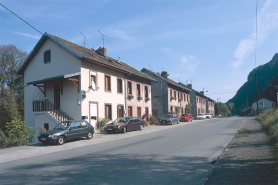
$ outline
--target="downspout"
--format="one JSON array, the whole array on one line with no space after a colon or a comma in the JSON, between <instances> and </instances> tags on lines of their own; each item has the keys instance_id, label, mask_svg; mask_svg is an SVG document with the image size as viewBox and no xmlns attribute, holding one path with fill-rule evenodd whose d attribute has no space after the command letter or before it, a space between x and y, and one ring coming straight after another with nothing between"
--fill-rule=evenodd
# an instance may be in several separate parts
<instances>
[{"instance_id":1,"label":"downspout","mask_svg":"<svg viewBox=\"0 0 278 185\"><path fill-rule=\"evenodd\" d=\"M127 95L126 82L127 76L128 78L131 74L131 72L129 72L129 73L126 77L125 75L124 82L124 89L125 87L124 92L125 106L125 116L127 116L127 102L126 104Z\"/></svg>"}]
</instances>

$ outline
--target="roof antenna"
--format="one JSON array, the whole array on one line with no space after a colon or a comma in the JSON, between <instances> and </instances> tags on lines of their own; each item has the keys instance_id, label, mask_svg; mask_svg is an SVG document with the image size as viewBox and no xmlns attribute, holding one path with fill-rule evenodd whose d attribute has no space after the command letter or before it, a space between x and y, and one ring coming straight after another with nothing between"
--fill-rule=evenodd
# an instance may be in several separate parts
<instances>
[{"instance_id":1,"label":"roof antenna","mask_svg":"<svg viewBox=\"0 0 278 185\"><path fill-rule=\"evenodd\" d=\"M85 46L85 40L87 40L88 41L85 36L84 36L82 32L80 32L84 38L84 48Z\"/></svg>"},{"instance_id":2,"label":"roof antenna","mask_svg":"<svg viewBox=\"0 0 278 185\"><path fill-rule=\"evenodd\" d=\"M102 32L98 31L102 36L102 38L99 38L103 40L103 49L104 47L104 41L108 42L111 41L104 38L105 37L106 37Z\"/></svg>"}]
</instances>

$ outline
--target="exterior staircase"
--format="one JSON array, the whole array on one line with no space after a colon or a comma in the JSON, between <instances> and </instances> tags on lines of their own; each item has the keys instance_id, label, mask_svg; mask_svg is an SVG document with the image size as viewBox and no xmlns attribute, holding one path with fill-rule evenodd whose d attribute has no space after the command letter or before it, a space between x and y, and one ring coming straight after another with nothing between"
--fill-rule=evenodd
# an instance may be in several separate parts
<instances>
[{"instance_id":1,"label":"exterior staircase","mask_svg":"<svg viewBox=\"0 0 278 185\"><path fill-rule=\"evenodd\" d=\"M44 100L34 100L33 103L33 112L47 112L56 119L58 123L59 122L70 120L74 120L72 118L60 109L57 109L51 101L47 99L42 99Z\"/></svg>"}]
</instances>

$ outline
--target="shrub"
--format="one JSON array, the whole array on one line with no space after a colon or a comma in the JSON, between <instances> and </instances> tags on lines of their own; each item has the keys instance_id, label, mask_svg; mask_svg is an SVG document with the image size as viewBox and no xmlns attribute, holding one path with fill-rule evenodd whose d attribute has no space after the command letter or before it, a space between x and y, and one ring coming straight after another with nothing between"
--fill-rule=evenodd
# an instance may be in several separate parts
<instances>
[{"instance_id":1,"label":"shrub","mask_svg":"<svg viewBox=\"0 0 278 185\"><path fill-rule=\"evenodd\" d=\"M109 120L105 118L99 118L96 123L96 129L102 131L104 130L104 126L106 125L107 122L108 124Z\"/></svg>"},{"instance_id":2,"label":"shrub","mask_svg":"<svg viewBox=\"0 0 278 185\"><path fill-rule=\"evenodd\" d=\"M273 147L277 161L278 159L278 108L273 108L262 112L259 116L256 117L256 121L257 120L261 123L263 128L267 130L271 138L272 144L273 142Z\"/></svg>"},{"instance_id":3,"label":"shrub","mask_svg":"<svg viewBox=\"0 0 278 185\"><path fill-rule=\"evenodd\" d=\"M153 115L151 115L150 118L150 124L153 125L157 123L157 118Z\"/></svg>"}]
</instances>

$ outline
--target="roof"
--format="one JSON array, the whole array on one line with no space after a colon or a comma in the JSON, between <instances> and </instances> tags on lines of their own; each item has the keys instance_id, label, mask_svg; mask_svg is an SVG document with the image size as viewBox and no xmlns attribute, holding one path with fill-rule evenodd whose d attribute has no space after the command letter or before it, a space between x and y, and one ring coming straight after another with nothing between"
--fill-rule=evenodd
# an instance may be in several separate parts
<instances>
[{"instance_id":1,"label":"roof","mask_svg":"<svg viewBox=\"0 0 278 185\"><path fill-rule=\"evenodd\" d=\"M38 42L34 48L30 53L17 72L19 74L23 74L25 69L29 64L38 51L45 42L48 39L53 40L52 41L66 50L71 54L84 61L93 61L97 63L110 68L117 69L118 71L125 72L126 74L130 73L137 76L153 81L155 81L155 80L144 73L132 67L125 63L112 58L107 56L103 56L99 54L94 50L83 47L56 36L48 33L46 32L41 38Z\"/></svg>"},{"instance_id":2,"label":"roof","mask_svg":"<svg viewBox=\"0 0 278 185\"><path fill-rule=\"evenodd\" d=\"M162 76L158 73L156 73L152 71L145 68L144 67L141 71L143 72L146 71L161 79L167 83L178 87L189 91L193 91L191 89L174 81L168 78L166 78Z\"/></svg>"},{"instance_id":3,"label":"roof","mask_svg":"<svg viewBox=\"0 0 278 185\"><path fill-rule=\"evenodd\" d=\"M188 88L192 91L194 92L199 96L208 98L210 101L214 101L214 100L197 91L180 82L178 83Z\"/></svg>"}]
</instances>

